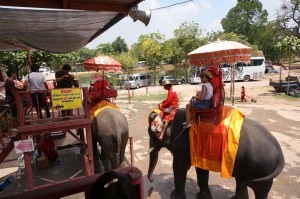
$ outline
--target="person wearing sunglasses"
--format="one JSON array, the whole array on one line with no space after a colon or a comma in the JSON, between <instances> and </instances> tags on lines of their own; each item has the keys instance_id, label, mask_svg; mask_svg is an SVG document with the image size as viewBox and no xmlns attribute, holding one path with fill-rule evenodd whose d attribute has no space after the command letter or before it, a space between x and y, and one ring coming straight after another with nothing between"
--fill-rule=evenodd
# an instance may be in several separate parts
<instances>
[{"instance_id":1,"label":"person wearing sunglasses","mask_svg":"<svg viewBox=\"0 0 300 199\"><path fill-rule=\"evenodd\" d=\"M201 73L200 78L201 76L201 82L203 83L201 91L198 91L194 97L193 95L190 101L186 106L186 122L183 123L184 127L187 128L191 127L191 108L211 108L212 106L212 101L211 99L213 95L213 87L210 81L211 79L211 75L210 71L206 70L203 70Z\"/></svg>"}]
</instances>

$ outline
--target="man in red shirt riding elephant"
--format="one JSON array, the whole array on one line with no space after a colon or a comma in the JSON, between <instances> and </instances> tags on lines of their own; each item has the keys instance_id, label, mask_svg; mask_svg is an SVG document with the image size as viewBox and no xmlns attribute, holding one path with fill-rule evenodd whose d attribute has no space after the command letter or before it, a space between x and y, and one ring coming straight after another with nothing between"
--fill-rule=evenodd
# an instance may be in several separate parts
<instances>
[{"instance_id":1,"label":"man in red shirt riding elephant","mask_svg":"<svg viewBox=\"0 0 300 199\"><path fill-rule=\"evenodd\" d=\"M166 80L162 82L162 84L164 87L164 89L168 91L168 94L166 99L160 103L159 102L158 106L161 111L159 115L163 118L164 118L164 122L165 121L161 128L159 128L157 129L159 134L158 137L159 140L162 140L164 133L167 128L169 121L174 119L174 116L178 107L179 102L177 94L172 88L172 85L170 81L168 80Z\"/></svg>"}]
</instances>

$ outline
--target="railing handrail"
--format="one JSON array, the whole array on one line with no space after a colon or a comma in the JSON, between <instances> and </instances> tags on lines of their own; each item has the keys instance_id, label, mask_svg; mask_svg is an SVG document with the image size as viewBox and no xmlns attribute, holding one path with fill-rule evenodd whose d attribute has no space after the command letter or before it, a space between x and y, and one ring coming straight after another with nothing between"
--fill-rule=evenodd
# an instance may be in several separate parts
<instances>
[{"instance_id":1,"label":"railing handrail","mask_svg":"<svg viewBox=\"0 0 300 199\"><path fill-rule=\"evenodd\" d=\"M95 182L103 173L94 175L82 177L70 180L61 181L54 184L41 186L37 188L30 191L26 191L21 193L13 194L9 196L1 197L1 199L13 199L17 198L28 199L41 199L39 198L48 199L59 199L59 198L83 192L85 192L86 199L92 187ZM139 169L135 167L128 166L126 167L121 167L115 170L116 171L124 174L129 177L133 184L136 188L137 194L139 199L143 199L143 174Z\"/></svg>"},{"instance_id":2,"label":"railing handrail","mask_svg":"<svg viewBox=\"0 0 300 199\"><path fill-rule=\"evenodd\" d=\"M49 109L52 114L52 117L47 119L33 118L33 114L30 119L25 119L25 114L23 108L23 104L22 100L23 96L27 94L38 93L46 93L49 91L47 90L28 90L26 91L17 91L15 96L16 106L16 107L18 111L17 115L19 124L19 126L25 126L28 121L32 122L45 121L54 121L58 119L53 117L53 115L56 110L52 109ZM83 106L83 107L75 109L73 110L77 110L77 115L72 116L68 116L62 117L59 113L59 118L79 119L81 118L88 119L90 118L89 114L88 95L88 88L84 87L82 88ZM68 88L59 88L62 89L70 89ZM80 118L77 116L81 116Z\"/></svg>"}]
</instances>

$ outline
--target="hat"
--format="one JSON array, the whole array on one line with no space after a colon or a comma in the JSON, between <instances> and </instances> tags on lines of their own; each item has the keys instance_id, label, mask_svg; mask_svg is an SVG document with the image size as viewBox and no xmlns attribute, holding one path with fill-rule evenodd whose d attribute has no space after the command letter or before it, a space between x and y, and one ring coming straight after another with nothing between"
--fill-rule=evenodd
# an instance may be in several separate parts
<instances>
[{"instance_id":1,"label":"hat","mask_svg":"<svg viewBox=\"0 0 300 199\"><path fill-rule=\"evenodd\" d=\"M163 80L162 82L162 86L169 85L171 85L171 82L168 80Z\"/></svg>"},{"instance_id":2,"label":"hat","mask_svg":"<svg viewBox=\"0 0 300 199\"><path fill-rule=\"evenodd\" d=\"M208 77L209 78L211 78L211 73L207 70L203 70L201 73L201 75L204 75Z\"/></svg>"},{"instance_id":3,"label":"hat","mask_svg":"<svg viewBox=\"0 0 300 199\"><path fill-rule=\"evenodd\" d=\"M217 67L210 67L206 69L209 71L210 71L214 72L217 76L219 72L219 71Z\"/></svg>"}]
</instances>

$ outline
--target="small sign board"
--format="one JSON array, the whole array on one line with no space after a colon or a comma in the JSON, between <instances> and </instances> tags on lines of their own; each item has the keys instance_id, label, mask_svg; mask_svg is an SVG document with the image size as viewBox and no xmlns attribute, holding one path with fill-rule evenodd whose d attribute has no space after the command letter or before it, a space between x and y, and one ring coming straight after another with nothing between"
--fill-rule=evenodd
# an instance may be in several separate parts
<instances>
[{"instance_id":1,"label":"small sign board","mask_svg":"<svg viewBox=\"0 0 300 199\"><path fill-rule=\"evenodd\" d=\"M81 88L64 88L60 89L55 89L51 90L52 103L52 107L57 110L65 110L70 109L81 108L82 106L82 101Z\"/></svg>"},{"instance_id":2,"label":"small sign board","mask_svg":"<svg viewBox=\"0 0 300 199\"><path fill-rule=\"evenodd\" d=\"M14 144L15 149L16 153L21 153L34 151L33 139L32 141L32 139L29 139L25 140L15 141Z\"/></svg>"}]
</instances>

